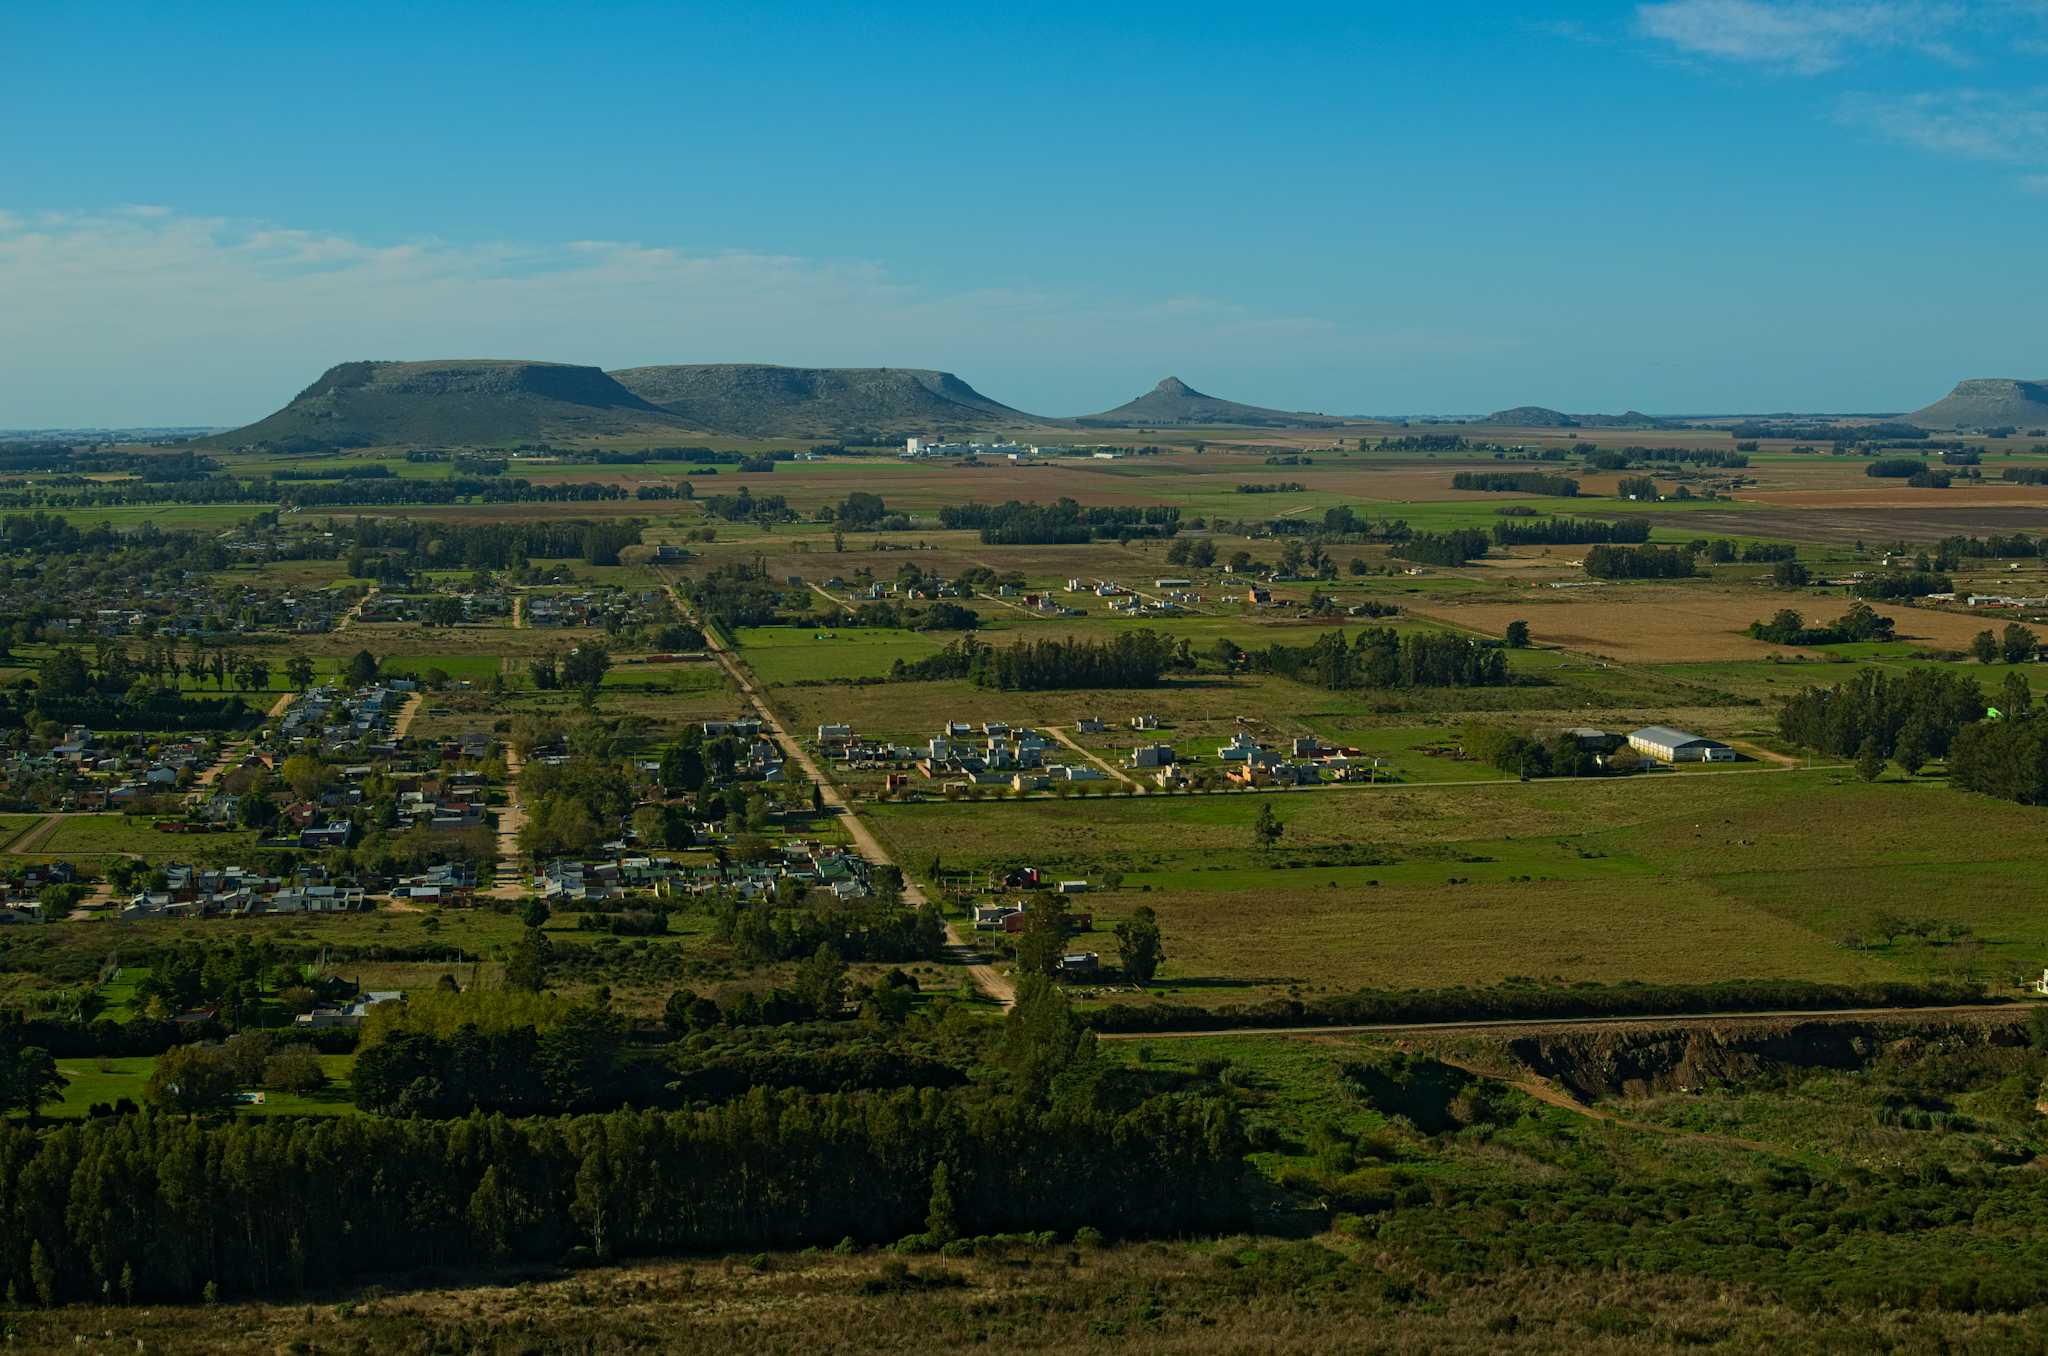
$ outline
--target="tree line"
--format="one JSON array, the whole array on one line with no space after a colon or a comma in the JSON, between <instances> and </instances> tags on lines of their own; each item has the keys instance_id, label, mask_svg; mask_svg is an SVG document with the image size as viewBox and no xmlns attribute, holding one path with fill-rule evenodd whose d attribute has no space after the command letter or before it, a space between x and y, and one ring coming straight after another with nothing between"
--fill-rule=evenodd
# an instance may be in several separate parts
<instances>
[{"instance_id":1,"label":"tree line","mask_svg":"<svg viewBox=\"0 0 2048 1356\"><path fill-rule=\"evenodd\" d=\"M1471 491L1503 492L1560 497L1577 497L1580 491L1579 482L1571 478L1540 472L1457 472L1452 479L1452 489Z\"/></svg>"},{"instance_id":2,"label":"tree line","mask_svg":"<svg viewBox=\"0 0 2048 1356\"><path fill-rule=\"evenodd\" d=\"M1328 689L1493 686L1509 682L1505 652L1499 646L1449 632L1396 632L1392 628L1376 627L1363 629L1349 642L1342 630L1331 630L1310 645L1293 647L1276 644L1247 654L1253 672L1272 673Z\"/></svg>"},{"instance_id":3,"label":"tree line","mask_svg":"<svg viewBox=\"0 0 2048 1356\"><path fill-rule=\"evenodd\" d=\"M1100 538L1173 537L1180 529L1180 508L1167 505L1133 506L1083 506L1071 498L1064 497L1050 505L1012 500L997 506L975 502L940 507L940 526L951 529L978 530L983 543L1006 545L1077 544Z\"/></svg>"},{"instance_id":4,"label":"tree line","mask_svg":"<svg viewBox=\"0 0 2048 1356\"><path fill-rule=\"evenodd\" d=\"M1152 631L1131 631L1104 640L1048 639L995 647L965 636L936 654L914 661L896 660L891 669L892 681L915 681L966 678L978 686L1004 690L1048 690L1086 688L1127 689L1156 687L1169 666L1193 665L1176 650L1172 639Z\"/></svg>"},{"instance_id":5,"label":"tree line","mask_svg":"<svg viewBox=\"0 0 2048 1356\"><path fill-rule=\"evenodd\" d=\"M925 1090L816 1096L756 1090L706 1110L513 1120L494 1115L447 1120L358 1117L231 1121L221 1124L145 1112L47 1132L0 1125L0 1274L13 1296L49 1303L88 1299L161 1300L289 1292L413 1266L640 1256L895 1240L917 1232L951 1235L1091 1227L1128 1236L1226 1228L1241 1218L1244 1137L1224 1103L1191 1095L1152 1096L1120 1110Z\"/></svg>"},{"instance_id":6,"label":"tree line","mask_svg":"<svg viewBox=\"0 0 2048 1356\"><path fill-rule=\"evenodd\" d=\"M1648 541L1650 530L1649 522L1642 520L1607 521L1581 518L1552 517L1543 519L1504 520L1494 524L1491 533L1495 545L1643 543Z\"/></svg>"}]
</instances>

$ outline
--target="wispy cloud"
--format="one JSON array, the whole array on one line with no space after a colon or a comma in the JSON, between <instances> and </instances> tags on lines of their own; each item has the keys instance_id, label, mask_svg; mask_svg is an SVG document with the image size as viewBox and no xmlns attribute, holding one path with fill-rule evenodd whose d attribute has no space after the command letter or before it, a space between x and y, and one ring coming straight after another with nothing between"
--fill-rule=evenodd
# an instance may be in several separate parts
<instances>
[{"instance_id":1,"label":"wispy cloud","mask_svg":"<svg viewBox=\"0 0 2048 1356\"><path fill-rule=\"evenodd\" d=\"M2048 160L2048 91L2014 93L1966 89L1946 92L1905 95L1855 94L1842 100L1838 116L1849 124L1864 127L1894 142L1938 155L1990 162L2038 164Z\"/></svg>"},{"instance_id":2,"label":"wispy cloud","mask_svg":"<svg viewBox=\"0 0 2048 1356\"><path fill-rule=\"evenodd\" d=\"M1496 351L1511 340L1446 331L1372 329L1318 315L1261 309L1215 295L1115 296L1056 288L943 287L872 261L812 259L765 252L702 250L630 240L368 242L350 234L152 209L74 213L0 209L0 401L0 426L67 423L224 422L261 415L333 362L359 357L532 357L618 366L679 360L920 365L991 374L997 397L1027 405L1035 393L1006 386L1027 370L1066 389L1132 363L1134 355L1190 368L1259 366L1291 351L1339 365L1398 354L1453 355Z\"/></svg>"},{"instance_id":3,"label":"wispy cloud","mask_svg":"<svg viewBox=\"0 0 2048 1356\"><path fill-rule=\"evenodd\" d=\"M1863 54L1908 48L1950 62L1963 60L1950 36L1969 15L1965 6L1952 3L1915 3L1905 0L1664 0L1637 6L1636 23L1641 32L1688 55L1807 75L1831 72Z\"/></svg>"}]
</instances>

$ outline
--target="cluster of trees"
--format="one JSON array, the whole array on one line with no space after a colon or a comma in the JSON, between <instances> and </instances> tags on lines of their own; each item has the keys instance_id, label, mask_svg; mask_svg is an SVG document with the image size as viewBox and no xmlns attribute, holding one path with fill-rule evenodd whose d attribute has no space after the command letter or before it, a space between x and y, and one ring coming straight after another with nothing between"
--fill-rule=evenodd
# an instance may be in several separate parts
<instances>
[{"instance_id":1,"label":"cluster of trees","mask_svg":"<svg viewBox=\"0 0 2048 1356\"><path fill-rule=\"evenodd\" d=\"M350 1077L356 1106L390 1116L459 1117L481 1110L520 1114L577 1112L619 1105L629 1087L622 1062L624 1023L610 1011L587 1005L561 1013L543 1027L526 1025L492 1031L468 1024L447 1036L425 1031L396 1031L358 1052Z\"/></svg>"},{"instance_id":2,"label":"cluster of trees","mask_svg":"<svg viewBox=\"0 0 2048 1356\"><path fill-rule=\"evenodd\" d=\"M2048 468L2033 466L2026 467L2006 467L2002 473L2002 479L2009 483L2028 485L2048 484Z\"/></svg>"},{"instance_id":3,"label":"cluster of trees","mask_svg":"<svg viewBox=\"0 0 2048 1356\"><path fill-rule=\"evenodd\" d=\"M1929 470L1927 462L1918 457L1889 457L1873 460L1864 467L1866 476L1876 478L1908 479L1915 476L1926 474Z\"/></svg>"},{"instance_id":4,"label":"cluster of trees","mask_svg":"<svg viewBox=\"0 0 2048 1356\"><path fill-rule=\"evenodd\" d=\"M1947 756L1951 783L1961 788L2029 805L2048 805L2048 715L2027 705L2016 706L2009 696L1998 720L1988 720L1965 726L1957 732Z\"/></svg>"},{"instance_id":5,"label":"cluster of trees","mask_svg":"<svg viewBox=\"0 0 2048 1356\"><path fill-rule=\"evenodd\" d=\"M1416 532L1391 547L1391 555L1419 563L1446 566L1458 566L1487 555L1489 548L1489 535L1480 529L1458 529L1443 533Z\"/></svg>"},{"instance_id":6,"label":"cluster of trees","mask_svg":"<svg viewBox=\"0 0 2048 1356\"><path fill-rule=\"evenodd\" d=\"M1767 621L1759 620L1751 623L1747 631L1752 638L1782 645L1810 646L1893 639L1895 620L1875 612L1859 600L1832 624L1809 626L1801 614L1791 609L1781 609Z\"/></svg>"},{"instance_id":7,"label":"cluster of trees","mask_svg":"<svg viewBox=\"0 0 2048 1356\"><path fill-rule=\"evenodd\" d=\"M917 661L896 660L890 674L896 682L966 677L978 686L1007 690L1052 690L1085 688L1126 689L1156 687L1167 668L1193 667L1184 642L1177 651L1171 639L1153 631L1131 631L1104 640L1052 639L995 647L964 637L939 653Z\"/></svg>"},{"instance_id":8,"label":"cluster of trees","mask_svg":"<svg viewBox=\"0 0 2048 1356\"><path fill-rule=\"evenodd\" d=\"M1502 772L1528 779L1543 777L1591 777L1632 769L1636 762L1632 751L1626 756L1618 754L1603 766L1601 759L1602 749L1586 747L1576 736L1563 731L1545 740L1529 732L1496 725L1474 724L1464 730L1460 746L1465 755L1489 764Z\"/></svg>"},{"instance_id":9,"label":"cluster of trees","mask_svg":"<svg viewBox=\"0 0 2048 1356\"><path fill-rule=\"evenodd\" d=\"M884 889L880 897L850 906L843 903L820 907L780 907L768 902L725 901L715 914L719 932L743 959L759 965L814 956L821 947L850 962L903 962L933 960L944 946L944 926L936 911L928 907L912 909L899 906Z\"/></svg>"},{"instance_id":10,"label":"cluster of trees","mask_svg":"<svg viewBox=\"0 0 2048 1356\"><path fill-rule=\"evenodd\" d=\"M1449 632L1398 633L1389 627L1364 628L1349 642L1342 630L1329 631L1312 644L1296 648L1277 644L1247 654L1252 671L1272 673L1329 689L1492 686L1509 682L1505 651L1499 646Z\"/></svg>"},{"instance_id":11,"label":"cluster of trees","mask_svg":"<svg viewBox=\"0 0 2048 1356\"><path fill-rule=\"evenodd\" d=\"M1595 545L1585 554L1584 567L1590 577L1611 580L1692 577L1696 572L1692 553L1678 548L1636 547Z\"/></svg>"},{"instance_id":12,"label":"cluster of trees","mask_svg":"<svg viewBox=\"0 0 2048 1356\"><path fill-rule=\"evenodd\" d=\"M1930 594L1954 592L1954 579L1944 573L1916 569L1912 570L1890 570L1855 581L1849 591L1859 599L1899 600L1923 597Z\"/></svg>"},{"instance_id":13,"label":"cluster of trees","mask_svg":"<svg viewBox=\"0 0 2048 1356\"><path fill-rule=\"evenodd\" d=\"M744 483L734 495L712 495L702 501L706 513L729 522L753 522L766 526L793 520L797 515L789 507L785 496L777 494L755 496Z\"/></svg>"},{"instance_id":14,"label":"cluster of trees","mask_svg":"<svg viewBox=\"0 0 2048 1356\"><path fill-rule=\"evenodd\" d=\"M881 496L865 491L856 491L851 493L837 506L829 510L830 520L841 530L854 531L901 530L908 527L909 519L902 513L891 514Z\"/></svg>"},{"instance_id":15,"label":"cluster of trees","mask_svg":"<svg viewBox=\"0 0 2048 1356\"><path fill-rule=\"evenodd\" d=\"M1646 520L1604 521L1595 519L1552 517L1541 519L1528 518L1504 520L1494 524L1491 535L1496 545L1638 543L1648 542L1650 526Z\"/></svg>"},{"instance_id":16,"label":"cluster of trees","mask_svg":"<svg viewBox=\"0 0 2048 1356\"><path fill-rule=\"evenodd\" d=\"M537 690L552 690L570 688L593 690L599 686L612 665L609 649L601 642L587 640L580 643L562 656L550 651L528 662L529 676Z\"/></svg>"},{"instance_id":17,"label":"cluster of trees","mask_svg":"<svg viewBox=\"0 0 2048 1356\"><path fill-rule=\"evenodd\" d=\"M1967 559L2025 559L2040 556L2043 545L2023 532L2008 537L1994 534L1982 539L1958 535L1945 538L1937 543L1932 563L1927 561L1923 552L1920 569L1952 570Z\"/></svg>"},{"instance_id":18,"label":"cluster of trees","mask_svg":"<svg viewBox=\"0 0 2048 1356\"><path fill-rule=\"evenodd\" d=\"M1974 635L1970 648L1972 656L1982 663L1988 664L2002 659L2009 664L2031 663L2039 653L2040 643L2038 635L2030 628L2018 623L2008 623L2001 634L1988 629Z\"/></svg>"},{"instance_id":19,"label":"cluster of trees","mask_svg":"<svg viewBox=\"0 0 2048 1356\"><path fill-rule=\"evenodd\" d=\"M782 597L781 587L773 582L759 561L723 564L695 577L686 585L691 602L700 615L730 630L739 627L771 624L776 620Z\"/></svg>"},{"instance_id":20,"label":"cluster of trees","mask_svg":"<svg viewBox=\"0 0 2048 1356\"><path fill-rule=\"evenodd\" d=\"M998 506L975 503L941 506L938 521L945 528L978 530L983 543L1008 545L1079 544L1098 538L1124 540L1147 537L1171 537L1180 530L1180 508L1168 505L1136 506L1084 506L1065 496L1051 505L1010 500Z\"/></svg>"},{"instance_id":21,"label":"cluster of trees","mask_svg":"<svg viewBox=\"0 0 2048 1356\"><path fill-rule=\"evenodd\" d=\"M1869 747L1878 758L1893 759L1912 772L1931 760L1947 756L1959 731L1985 716L1985 696L1974 678L1958 677L1939 669L1916 669L1899 676L1877 669L1863 669L1844 684L1807 687L1784 702L1777 719L1781 735L1793 743L1843 757L1857 757Z\"/></svg>"},{"instance_id":22,"label":"cluster of trees","mask_svg":"<svg viewBox=\"0 0 2048 1356\"><path fill-rule=\"evenodd\" d=\"M1207 568L1214 565L1217 553L1214 541L1206 537L1196 538L1178 537L1168 546L1165 557L1168 564L1179 566L1191 566L1197 568Z\"/></svg>"},{"instance_id":23,"label":"cluster of trees","mask_svg":"<svg viewBox=\"0 0 2048 1356\"><path fill-rule=\"evenodd\" d=\"M1519 472L1457 472L1452 479L1452 488L1457 490L1503 492L1560 497L1576 497L1580 491L1579 481L1566 477L1537 471Z\"/></svg>"}]
</instances>

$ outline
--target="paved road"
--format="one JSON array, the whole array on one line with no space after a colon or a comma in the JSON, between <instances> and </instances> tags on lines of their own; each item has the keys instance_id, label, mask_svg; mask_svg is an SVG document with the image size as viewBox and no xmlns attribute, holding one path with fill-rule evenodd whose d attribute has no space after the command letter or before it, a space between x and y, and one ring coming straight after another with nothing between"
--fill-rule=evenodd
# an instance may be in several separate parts
<instances>
[{"instance_id":1,"label":"paved road","mask_svg":"<svg viewBox=\"0 0 2048 1356\"><path fill-rule=\"evenodd\" d=\"M713 627L704 624L701 628L710 650L760 718L765 729L783 751L786 759L800 768L819 792L824 805L838 815L855 847L870 861L903 867L877 839L799 741L786 730L757 688L750 671L731 653ZM948 962L965 965L972 979L987 995L1006 1008L1015 1001L1015 986L991 964L950 919L945 920ZM904 871L903 898L914 907L930 903L922 888ZM672 582L664 578L664 586L679 614L694 623L695 619Z\"/></svg>"},{"instance_id":2,"label":"paved road","mask_svg":"<svg viewBox=\"0 0 2048 1356\"><path fill-rule=\"evenodd\" d=\"M1564 1018L1510 1018L1397 1023L1102 1033L1100 1039L1110 1041L1255 1036L1303 1037L1363 1034L1401 1034L1516 1029L1537 1033L1626 1025L1693 1025L1734 1021L1795 1019L1829 1021L1942 1014L2013 1015L2029 1011L2031 1004L1980 1003L1956 1005L1804 1010L1729 1011Z\"/></svg>"}]
</instances>

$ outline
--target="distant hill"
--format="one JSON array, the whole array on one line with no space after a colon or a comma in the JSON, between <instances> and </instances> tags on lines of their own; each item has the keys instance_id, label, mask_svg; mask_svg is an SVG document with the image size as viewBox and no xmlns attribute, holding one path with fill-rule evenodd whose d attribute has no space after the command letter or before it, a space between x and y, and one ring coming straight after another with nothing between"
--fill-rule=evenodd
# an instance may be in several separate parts
<instances>
[{"instance_id":1,"label":"distant hill","mask_svg":"<svg viewBox=\"0 0 2048 1356\"><path fill-rule=\"evenodd\" d=\"M1545 407L1526 405L1492 412L1481 423L1518 427L1591 428L1665 428L1672 422L1632 410L1617 415L1587 414L1573 415Z\"/></svg>"},{"instance_id":2,"label":"distant hill","mask_svg":"<svg viewBox=\"0 0 2048 1356\"><path fill-rule=\"evenodd\" d=\"M1144 395L1113 409L1073 420L1075 424L1109 426L1233 425L1298 428L1317 428L1341 425L1345 420L1319 414L1284 411L1249 405L1204 394L1169 376Z\"/></svg>"},{"instance_id":3,"label":"distant hill","mask_svg":"<svg viewBox=\"0 0 2048 1356\"><path fill-rule=\"evenodd\" d=\"M2023 428L2048 426L2048 380L1994 379L1971 379L1958 382L1949 395L1933 404L1904 416L1906 422L1919 426L1942 429L1981 428L2008 426Z\"/></svg>"},{"instance_id":4,"label":"distant hill","mask_svg":"<svg viewBox=\"0 0 2048 1356\"><path fill-rule=\"evenodd\" d=\"M1571 416L1560 411L1543 407L1525 405L1496 411L1486 416L1481 423L1520 427L1578 427L1578 421Z\"/></svg>"},{"instance_id":5,"label":"distant hill","mask_svg":"<svg viewBox=\"0 0 2048 1356\"><path fill-rule=\"evenodd\" d=\"M220 447L267 445L285 451L312 451L340 447L410 444L463 446L643 434L669 436L691 432L690 424L634 395L596 367L514 360L434 360L409 362L350 361L331 368L281 410L253 424L201 440L201 445Z\"/></svg>"},{"instance_id":6,"label":"distant hill","mask_svg":"<svg viewBox=\"0 0 2048 1356\"><path fill-rule=\"evenodd\" d=\"M948 429L1025 426L1050 423L987 398L952 373L910 368L807 368L752 364L691 364L637 367L609 374L626 390L697 428L764 437L834 437L850 431L917 433Z\"/></svg>"}]
</instances>

